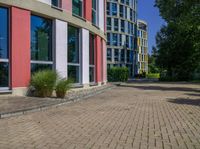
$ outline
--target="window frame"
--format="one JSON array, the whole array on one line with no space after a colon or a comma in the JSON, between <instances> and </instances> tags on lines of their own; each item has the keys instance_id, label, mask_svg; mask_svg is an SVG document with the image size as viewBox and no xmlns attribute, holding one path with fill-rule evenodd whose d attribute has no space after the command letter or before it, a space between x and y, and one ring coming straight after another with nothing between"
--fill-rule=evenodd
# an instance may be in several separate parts
<instances>
[{"instance_id":1,"label":"window frame","mask_svg":"<svg viewBox=\"0 0 200 149\"><path fill-rule=\"evenodd\" d=\"M79 48L78 50L79 54L78 59L79 57L79 63L74 63L67 61L67 74L68 72L67 76L69 77L69 71L68 67L70 66L74 66L79 67L79 79L78 77L79 82L72 83L76 86L79 85L81 85L82 81L82 56L81 58L82 54L82 45L81 47L82 43L82 36L81 29L71 24L68 24L68 28L69 30L69 27L72 27L78 29L78 36L79 42L78 44ZM69 47L68 49L69 43L68 45L69 37L69 31L68 31L67 40L67 45L68 43L67 48L67 54L69 51ZM69 60L69 58L66 59ZM67 55L69 56L68 53Z\"/></svg>"},{"instance_id":2,"label":"window frame","mask_svg":"<svg viewBox=\"0 0 200 149\"><path fill-rule=\"evenodd\" d=\"M11 82L10 77L10 72L11 74L10 70L11 66L10 68L10 44L9 46L10 40L10 13L9 8L2 6L0 6L0 8L6 10L6 15L7 31L7 44L6 42L7 46L7 58L0 58L0 63L6 63L8 66L8 77L7 75L8 79L7 86L4 86L0 87L0 91L3 90L9 90L10 88L10 80Z\"/></svg>"},{"instance_id":3,"label":"window frame","mask_svg":"<svg viewBox=\"0 0 200 149\"><path fill-rule=\"evenodd\" d=\"M90 81L90 77L89 79L89 83L91 84L94 84L96 81L96 70L95 72L96 68L95 64L96 58L96 48L95 35L91 33L89 35L89 44L90 42L89 49L89 78L90 76L90 68L93 68L94 73L93 74L94 76L93 77L94 81ZM93 39L93 54L94 64L92 64L91 65L90 60L91 54L90 56L90 51L92 47L90 46L92 45L91 42Z\"/></svg>"},{"instance_id":4,"label":"window frame","mask_svg":"<svg viewBox=\"0 0 200 149\"><path fill-rule=\"evenodd\" d=\"M32 19L32 16L44 19L44 20L48 20L51 21L51 35L50 33L51 38L50 43L51 47L50 51L51 49L51 60L32 60L31 58L30 62L30 66L33 64L44 65L51 65L51 67L53 71L55 66L54 65L55 55L55 51L53 45L54 40L53 35L54 34L53 31L53 20L49 19L50 18L45 18L45 17L33 14L31 14L30 19ZM31 48L30 54L31 56L32 50ZM32 41L32 36L30 42L31 43ZM31 72L33 71L31 70L30 69L31 73L33 73L35 72ZM30 28L32 31L31 27ZM30 67L31 68L32 70L32 67Z\"/></svg>"}]
</instances>

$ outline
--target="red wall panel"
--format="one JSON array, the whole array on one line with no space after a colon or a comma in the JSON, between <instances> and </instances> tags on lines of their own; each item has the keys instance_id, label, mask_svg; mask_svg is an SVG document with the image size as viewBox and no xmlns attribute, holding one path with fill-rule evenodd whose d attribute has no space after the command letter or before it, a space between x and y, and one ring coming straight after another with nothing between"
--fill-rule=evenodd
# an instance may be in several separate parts
<instances>
[{"instance_id":1,"label":"red wall panel","mask_svg":"<svg viewBox=\"0 0 200 149\"><path fill-rule=\"evenodd\" d=\"M62 0L62 9L63 9L69 13L72 13L72 0Z\"/></svg>"},{"instance_id":2,"label":"red wall panel","mask_svg":"<svg viewBox=\"0 0 200 149\"><path fill-rule=\"evenodd\" d=\"M84 0L84 8L85 18L86 20L91 22L92 20L92 0Z\"/></svg>"},{"instance_id":3,"label":"red wall panel","mask_svg":"<svg viewBox=\"0 0 200 149\"><path fill-rule=\"evenodd\" d=\"M101 41L101 37L97 36L96 37L96 68L95 66L96 70L96 82L98 83L102 82L102 70L103 72L102 67L102 49L101 45L102 47Z\"/></svg>"},{"instance_id":4,"label":"red wall panel","mask_svg":"<svg viewBox=\"0 0 200 149\"><path fill-rule=\"evenodd\" d=\"M29 83L30 77L30 11L25 10L14 7L12 7L11 10L11 86L12 88L19 87L27 87Z\"/></svg>"}]
</instances>

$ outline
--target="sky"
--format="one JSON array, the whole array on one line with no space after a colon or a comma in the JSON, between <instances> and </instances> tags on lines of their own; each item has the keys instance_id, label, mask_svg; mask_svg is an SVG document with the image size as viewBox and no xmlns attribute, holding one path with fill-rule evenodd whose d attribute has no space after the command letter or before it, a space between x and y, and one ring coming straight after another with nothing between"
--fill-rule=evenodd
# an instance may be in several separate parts
<instances>
[{"instance_id":1,"label":"sky","mask_svg":"<svg viewBox=\"0 0 200 149\"><path fill-rule=\"evenodd\" d=\"M156 46L156 43L155 38L156 34L160 29L163 24L164 24L164 20L159 16L159 12L158 8L154 7L154 0L138 0L138 19L140 19L145 20L148 24L148 47L149 53L151 53L152 47L152 46Z\"/></svg>"}]
</instances>

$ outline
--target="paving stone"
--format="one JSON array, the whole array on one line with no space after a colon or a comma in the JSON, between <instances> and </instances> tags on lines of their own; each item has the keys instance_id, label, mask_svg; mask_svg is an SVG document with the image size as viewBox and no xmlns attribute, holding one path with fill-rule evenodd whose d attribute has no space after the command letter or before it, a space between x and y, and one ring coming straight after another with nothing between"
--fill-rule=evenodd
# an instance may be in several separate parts
<instances>
[{"instance_id":1,"label":"paving stone","mask_svg":"<svg viewBox=\"0 0 200 149\"><path fill-rule=\"evenodd\" d=\"M200 149L200 98L199 85L192 84L148 83L132 83L128 84L124 84L120 87L114 88L103 93L78 102L46 110L10 118L0 119L0 149L24 148L29 149L35 148L40 149L98 149Z\"/></svg>"}]
</instances>

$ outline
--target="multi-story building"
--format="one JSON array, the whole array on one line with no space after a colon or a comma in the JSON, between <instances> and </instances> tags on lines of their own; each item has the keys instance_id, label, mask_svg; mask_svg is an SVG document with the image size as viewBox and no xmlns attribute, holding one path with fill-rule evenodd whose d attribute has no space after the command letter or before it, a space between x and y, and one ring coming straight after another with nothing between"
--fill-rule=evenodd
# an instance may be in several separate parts
<instances>
[{"instance_id":1,"label":"multi-story building","mask_svg":"<svg viewBox=\"0 0 200 149\"><path fill-rule=\"evenodd\" d=\"M125 66L129 68L130 76L134 75L134 54L137 47L136 44L136 40L137 36L136 35L137 31L136 22L137 21L136 16L136 12L137 0L107 0L107 66L108 68L117 66L120 67Z\"/></svg>"},{"instance_id":2,"label":"multi-story building","mask_svg":"<svg viewBox=\"0 0 200 149\"><path fill-rule=\"evenodd\" d=\"M138 46L137 50L136 63L136 74L148 73L148 26L146 22L142 20L138 20L137 22L137 26L138 32L137 30L138 34L137 32L138 39L137 39L138 41L137 46Z\"/></svg>"},{"instance_id":3,"label":"multi-story building","mask_svg":"<svg viewBox=\"0 0 200 149\"><path fill-rule=\"evenodd\" d=\"M0 92L10 90L15 94L24 92L29 84L31 76L36 71L44 69L54 69L64 78L73 78L76 84L82 86L88 86L91 84L99 84L106 83L106 72L107 68L106 57L105 10L106 1L102 0L25 0L0 0L0 69Z\"/></svg>"}]
</instances>

